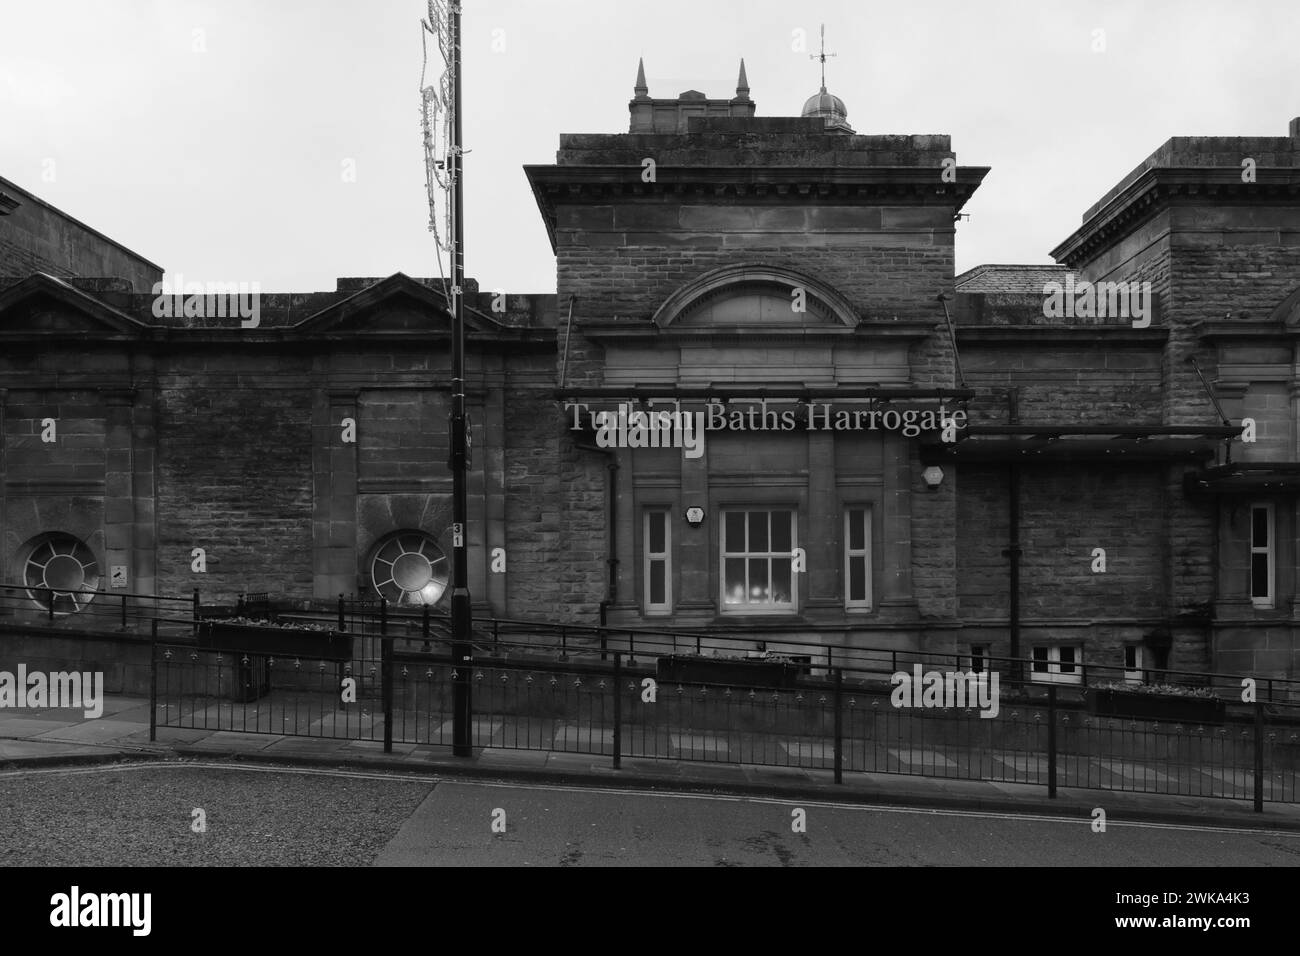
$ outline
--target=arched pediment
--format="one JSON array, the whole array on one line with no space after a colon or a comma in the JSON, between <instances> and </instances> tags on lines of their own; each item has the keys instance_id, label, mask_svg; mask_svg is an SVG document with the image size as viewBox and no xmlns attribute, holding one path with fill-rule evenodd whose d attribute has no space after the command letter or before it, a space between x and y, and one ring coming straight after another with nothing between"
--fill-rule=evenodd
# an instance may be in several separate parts
<instances>
[{"instance_id":1,"label":"arched pediment","mask_svg":"<svg viewBox=\"0 0 1300 956\"><path fill-rule=\"evenodd\" d=\"M806 329L811 326L856 328L861 319L847 300L827 284L810 276L788 268L759 264L744 264L712 270L685 285L666 300L652 318L661 330L672 327L717 328ZM797 311L794 305L802 299L803 311Z\"/></svg>"}]
</instances>

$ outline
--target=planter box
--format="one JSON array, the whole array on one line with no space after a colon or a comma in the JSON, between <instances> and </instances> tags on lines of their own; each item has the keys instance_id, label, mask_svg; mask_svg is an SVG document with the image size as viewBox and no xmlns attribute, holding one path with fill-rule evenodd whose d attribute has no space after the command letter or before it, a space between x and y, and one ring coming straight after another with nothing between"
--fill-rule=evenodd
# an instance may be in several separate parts
<instances>
[{"instance_id":1,"label":"planter box","mask_svg":"<svg viewBox=\"0 0 1300 956\"><path fill-rule=\"evenodd\" d=\"M658 658L657 673L659 680L687 683L752 686L770 688L793 688L802 667L797 664L781 661L758 660L754 661L720 658L670 656Z\"/></svg>"},{"instance_id":2,"label":"planter box","mask_svg":"<svg viewBox=\"0 0 1300 956\"><path fill-rule=\"evenodd\" d=\"M287 628L224 623L220 621L207 621L199 629L198 646L203 649L227 651L243 651L279 658L303 658L343 663L353 659L352 636L335 631L316 631Z\"/></svg>"},{"instance_id":3,"label":"planter box","mask_svg":"<svg viewBox=\"0 0 1300 956\"><path fill-rule=\"evenodd\" d=\"M1151 694L1109 689L1090 691L1090 710L1094 715L1157 721L1201 724L1208 723L1220 723L1224 722L1225 706L1223 701L1215 698L1206 698Z\"/></svg>"}]
</instances>

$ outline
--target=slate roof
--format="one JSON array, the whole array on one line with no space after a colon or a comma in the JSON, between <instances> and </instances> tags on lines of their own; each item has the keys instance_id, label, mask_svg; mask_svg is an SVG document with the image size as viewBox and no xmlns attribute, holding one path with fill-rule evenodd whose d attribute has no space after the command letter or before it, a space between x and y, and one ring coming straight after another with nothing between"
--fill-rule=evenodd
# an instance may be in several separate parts
<instances>
[{"instance_id":1,"label":"slate roof","mask_svg":"<svg viewBox=\"0 0 1300 956\"><path fill-rule=\"evenodd\" d=\"M1042 294L1045 283L1054 281L1063 283L1066 275L1072 271L1063 265L1019 265L985 264L973 268L955 278L955 291L959 293L1027 293Z\"/></svg>"}]
</instances>

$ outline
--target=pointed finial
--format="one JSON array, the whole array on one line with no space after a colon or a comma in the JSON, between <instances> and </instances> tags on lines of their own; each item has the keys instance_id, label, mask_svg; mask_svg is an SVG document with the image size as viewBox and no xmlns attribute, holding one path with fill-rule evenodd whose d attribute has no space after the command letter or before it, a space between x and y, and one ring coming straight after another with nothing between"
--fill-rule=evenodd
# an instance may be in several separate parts
<instances>
[{"instance_id":1,"label":"pointed finial","mask_svg":"<svg viewBox=\"0 0 1300 956\"><path fill-rule=\"evenodd\" d=\"M643 58L639 58L636 82L633 93L637 96L648 96L648 90L644 71Z\"/></svg>"},{"instance_id":2,"label":"pointed finial","mask_svg":"<svg viewBox=\"0 0 1300 956\"><path fill-rule=\"evenodd\" d=\"M746 74L744 59L742 58L740 62L739 74L737 84L737 97L743 99L747 98L750 91Z\"/></svg>"},{"instance_id":3,"label":"pointed finial","mask_svg":"<svg viewBox=\"0 0 1300 956\"><path fill-rule=\"evenodd\" d=\"M821 93L826 93L825 74L825 63L827 58L837 56L837 53L826 53L825 48L825 27L823 23L821 26L821 46L819 54L808 55L810 59L816 59L821 61Z\"/></svg>"}]
</instances>

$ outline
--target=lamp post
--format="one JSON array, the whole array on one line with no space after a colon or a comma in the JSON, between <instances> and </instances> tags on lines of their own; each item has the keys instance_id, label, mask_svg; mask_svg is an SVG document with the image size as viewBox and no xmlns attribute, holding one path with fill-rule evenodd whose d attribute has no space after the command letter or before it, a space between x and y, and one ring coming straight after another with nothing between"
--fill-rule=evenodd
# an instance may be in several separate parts
<instances>
[{"instance_id":1,"label":"lamp post","mask_svg":"<svg viewBox=\"0 0 1300 956\"><path fill-rule=\"evenodd\" d=\"M467 569L467 480L468 450L465 393L465 375L463 191L461 56L461 6L459 0L452 0L450 11L452 58L453 115L450 164L452 184L453 247L452 258L452 322L450 454L453 479L453 548L451 609L453 689L453 755L460 757L471 756L472 677L471 608Z\"/></svg>"}]
</instances>

